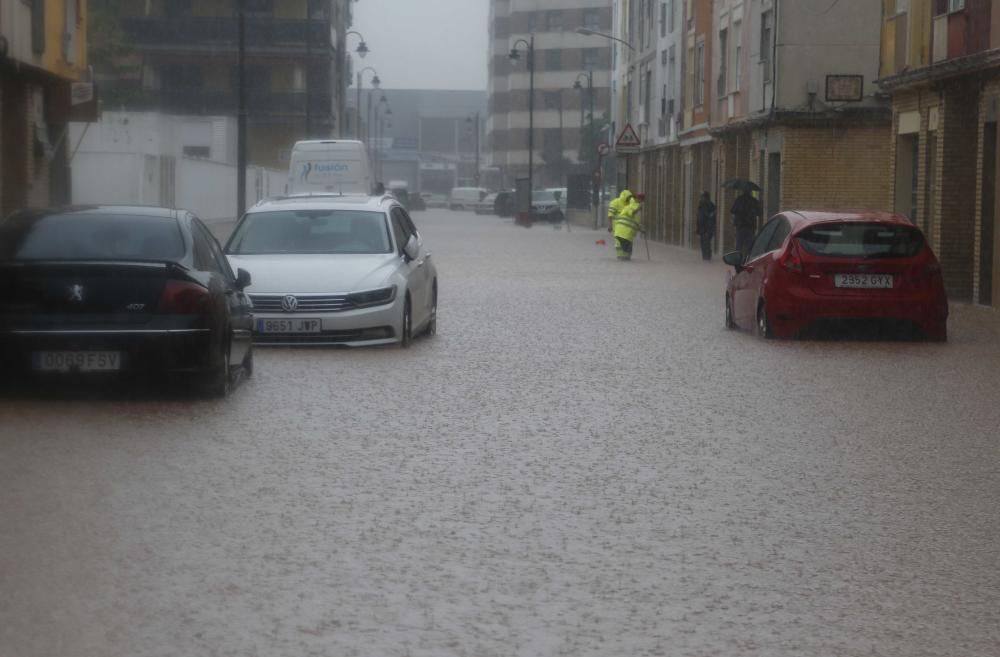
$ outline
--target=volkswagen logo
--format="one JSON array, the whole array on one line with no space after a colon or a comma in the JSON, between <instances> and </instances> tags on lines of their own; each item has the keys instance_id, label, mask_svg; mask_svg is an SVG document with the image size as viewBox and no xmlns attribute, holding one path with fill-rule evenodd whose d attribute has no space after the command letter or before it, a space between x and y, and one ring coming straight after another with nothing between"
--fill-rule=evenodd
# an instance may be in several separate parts
<instances>
[{"instance_id":1,"label":"volkswagen logo","mask_svg":"<svg viewBox=\"0 0 1000 657\"><path fill-rule=\"evenodd\" d=\"M292 295L287 295L282 298L281 304L282 310L288 313L293 313L297 311L299 303L298 299Z\"/></svg>"},{"instance_id":2,"label":"volkswagen logo","mask_svg":"<svg viewBox=\"0 0 1000 657\"><path fill-rule=\"evenodd\" d=\"M84 289L82 285L74 284L67 289L67 301L75 303L82 303L84 300Z\"/></svg>"}]
</instances>

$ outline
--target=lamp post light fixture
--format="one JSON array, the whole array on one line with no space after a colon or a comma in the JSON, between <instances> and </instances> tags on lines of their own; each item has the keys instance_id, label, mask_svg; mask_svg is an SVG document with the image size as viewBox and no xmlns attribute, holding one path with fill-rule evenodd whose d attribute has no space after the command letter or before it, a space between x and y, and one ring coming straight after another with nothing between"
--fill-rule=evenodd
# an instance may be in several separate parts
<instances>
[{"instance_id":1,"label":"lamp post light fixture","mask_svg":"<svg viewBox=\"0 0 1000 657\"><path fill-rule=\"evenodd\" d=\"M535 66L535 57L534 34L530 34L529 40L519 39L513 44L509 57L512 62L517 62L520 58L519 45L523 44L527 52L527 66L529 74L529 93L528 104L529 120L528 143L528 167L529 197L534 188L533 173L534 145L534 88Z\"/></svg>"},{"instance_id":2,"label":"lamp post light fixture","mask_svg":"<svg viewBox=\"0 0 1000 657\"><path fill-rule=\"evenodd\" d=\"M371 67L366 67L357 73L356 95L357 95L356 113L357 117L356 126L356 139L360 141L361 137L361 123L360 119L361 113L361 94L363 83L363 75L367 72L371 72L373 76L371 81L374 88L377 89L380 87L381 81L375 69ZM369 113L370 111L370 93L369 95Z\"/></svg>"},{"instance_id":3,"label":"lamp post light fixture","mask_svg":"<svg viewBox=\"0 0 1000 657\"><path fill-rule=\"evenodd\" d=\"M581 79L586 81L587 87L589 120L593 128L594 120L594 99L593 76L593 70L588 70L587 72L578 74L573 86L573 88L581 92L584 88ZM583 140L584 120L583 105L581 102L581 142L580 149L583 149ZM587 162L592 161L593 153L587 153ZM579 153L578 158L583 161L582 153Z\"/></svg>"},{"instance_id":4,"label":"lamp post light fixture","mask_svg":"<svg viewBox=\"0 0 1000 657\"><path fill-rule=\"evenodd\" d=\"M364 59L370 51L363 36L358 31L347 31L345 37L352 35L359 37L360 42L355 51L354 51L360 58Z\"/></svg>"}]
</instances>

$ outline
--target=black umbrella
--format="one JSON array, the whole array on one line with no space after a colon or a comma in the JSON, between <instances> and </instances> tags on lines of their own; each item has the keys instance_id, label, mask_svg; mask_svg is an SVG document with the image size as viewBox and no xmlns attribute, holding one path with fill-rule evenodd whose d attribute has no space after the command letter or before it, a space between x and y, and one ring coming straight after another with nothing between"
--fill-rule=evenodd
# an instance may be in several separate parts
<instances>
[{"instance_id":1,"label":"black umbrella","mask_svg":"<svg viewBox=\"0 0 1000 657\"><path fill-rule=\"evenodd\" d=\"M722 185L723 188L735 189L741 191L749 190L755 192L760 192L761 190L760 186L747 178L737 177L725 181Z\"/></svg>"}]
</instances>

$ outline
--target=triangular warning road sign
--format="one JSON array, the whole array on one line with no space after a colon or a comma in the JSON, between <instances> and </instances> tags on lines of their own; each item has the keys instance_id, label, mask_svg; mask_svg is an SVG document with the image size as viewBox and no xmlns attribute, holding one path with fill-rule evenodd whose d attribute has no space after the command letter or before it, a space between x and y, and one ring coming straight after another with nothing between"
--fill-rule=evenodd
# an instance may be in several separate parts
<instances>
[{"instance_id":1,"label":"triangular warning road sign","mask_svg":"<svg viewBox=\"0 0 1000 657\"><path fill-rule=\"evenodd\" d=\"M623 152L638 151L641 145L641 142L636 132L630 124L627 124L625 128L617 139L615 147L617 151Z\"/></svg>"}]
</instances>

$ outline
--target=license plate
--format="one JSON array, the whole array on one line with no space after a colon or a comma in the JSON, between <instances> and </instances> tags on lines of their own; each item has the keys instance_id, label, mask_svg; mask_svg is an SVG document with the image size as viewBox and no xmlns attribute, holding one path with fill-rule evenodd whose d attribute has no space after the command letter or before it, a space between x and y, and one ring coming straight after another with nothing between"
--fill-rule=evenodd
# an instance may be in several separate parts
<instances>
[{"instance_id":1,"label":"license plate","mask_svg":"<svg viewBox=\"0 0 1000 657\"><path fill-rule=\"evenodd\" d=\"M37 352L33 354L33 366L36 371L45 372L114 372L122 369L122 354L118 352L94 351L64 351L62 352Z\"/></svg>"},{"instance_id":2,"label":"license plate","mask_svg":"<svg viewBox=\"0 0 1000 657\"><path fill-rule=\"evenodd\" d=\"M894 286L894 277L891 275L875 274L837 274L834 281L837 288L874 289L892 289Z\"/></svg>"},{"instance_id":3,"label":"license plate","mask_svg":"<svg viewBox=\"0 0 1000 657\"><path fill-rule=\"evenodd\" d=\"M302 333L306 334L311 333L320 333L322 330L322 322L318 319L257 319L257 329L258 333L284 333L291 334Z\"/></svg>"}]
</instances>

